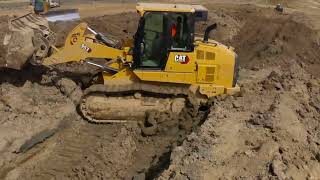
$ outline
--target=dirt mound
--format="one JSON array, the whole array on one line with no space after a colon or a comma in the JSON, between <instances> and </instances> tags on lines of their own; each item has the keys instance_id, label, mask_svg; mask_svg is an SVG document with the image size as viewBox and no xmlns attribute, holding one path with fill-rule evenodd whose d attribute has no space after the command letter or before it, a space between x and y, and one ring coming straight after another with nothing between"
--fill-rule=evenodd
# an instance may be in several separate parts
<instances>
[{"instance_id":1,"label":"dirt mound","mask_svg":"<svg viewBox=\"0 0 320 180\"><path fill-rule=\"evenodd\" d=\"M237 35L240 29L241 25L239 20L235 18L233 14L231 14L230 9L227 10L222 8L220 9L210 9L208 17L208 20L205 22L197 22L195 31L197 36L203 37L205 30L208 26L213 24L216 23L218 28L211 32L210 37L212 39L214 39L224 44L231 44L230 42L233 38L236 34Z\"/></svg>"},{"instance_id":2,"label":"dirt mound","mask_svg":"<svg viewBox=\"0 0 320 180\"><path fill-rule=\"evenodd\" d=\"M136 31L139 17L136 13L124 13L120 14L112 15L107 15L99 17L88 17L81 20L81 22L85 22L88 23L89 27L96 31L101 33L110 38L113 38L119 41L123 41L132 38ZM57 39L57 44L56 42L57 47L63 46L68 33L80 23L80 21L75 21L63 22L62 21L58 22L50 23L50 28L56 33Z\"/></svg>"},{"instance_id":3,"label":"dirt mound","mask_svg":"<svg viewBox=\"0 0 320 180\"><path fill-rule=\"evenodd\" d=\"M300 63L306 66L307 70L314 75L320 76L318 69L320 62L319 60L320 52L316 50L320 47L317 41L318 40L317 31L313 30L302 23L294 21L295 15L282 15L275 12L270 12L267 17L265 16L260 16L249 17L234 40L234 43L239 52L239 59L243 60L242 65L250 67L259 66L278 65L287 66L287 60L295 59ZM261 25L257 24L261 21Z\"/></svg>"},{"instance_id":4,"label":"dirt mound","mask_svg":"<svg viewBox=\"0 0 320 180\"><path fill-rule=\"evenodd\" d=\"M62 21L53 22L49 22L49 26L52 31L55 32L56 40L56 44L54 44L58 47L63 47L63 46L65 43L67 36L72 30L74 28L81 22L77 20L73 20L75 21L70 21L66 22Z\"/></svg>"},{"instance_id":5,"label":"dirt mound","mask_svg":"<svg viewBox=\"0 0 320 180\"><path fill-rule=\"evenodd\" d=\"M207 6L210 10L210 17L208 22L204 24L200 24L197 29L198 33L203 32L205 27L209 24L218 23L218 29L210 35L219 41L229 45L235 47L239 57L240 65L245 68L254 69L260 69L269 66L278 65L285 67L289 64L291 59L295 60L305 68L311 74L319 77L319 60L320 52L317 50L320 46L320 36L318 30L314 29L312 24L307 16L298 12L288 13L280 13L271 8L258 8L254 5L241 5L235 6L231 4L227 5L222 4L208 4Z\"/></svg>"},{"instance_id":6,"label":"dirt mound","mask_svg":"<svg viewBox=\"0 0 320 180\"><path fill-rule=\"evenodd\" d=\"M104 35L108 37L109 36L116 39L121 41L132 38L136 31L139 20L139 15L136 13L120 13L122 14L111 15L107 15L99 17L95 17L85 18L84 21L88 23L93 29L104 34Z\"/></svg>"},{"instance_id":7,"label":"dirt mound","mask_svg":"<svg viewBox=\"0 0 320 180\"><path fill-rule=\"evenodd\" d=\"M243 91L242 96L235 98L231 97L223 100L216 99L208 119L202 126L200 131L189 136L182 146L174 149L171 158L171 165L162 175L160 179L177 179L181 178L196 179L241 178L247 179L258 178L300 179L309 177L317 180L320 176L319 149L319 128L320 113L318 105L315 106L314 102L319 102L319 93L320 83L319 79L315 79L293 61L289 72L284 72L274 66L260 71L243 70L240 74L247 74L246 80L242 81Z\"/></svg>"},{"instance_id":8,"label":"dirt mound","mask_svg":"<svg viewBox=\"0 0 320 180\"><path fill-rule=\"evenodd\" d=\"M174 149L171 156L171 162L169 168L163 172L159 179L218 179L223 177L227 179L307 179L320 179L319 142L320 138L318 129L320 125L319 96L320 80L318 75L319 71L312 68L319 67L319 54L317 42L317 31L312 29L303 22L297 20L300 15L296 14L285 15L276 13L273 9L259 8L249 5L244 5L240 8L229 9L229 16L234 17L236 25L230 25L236 28L240 24L238 32L229 43L236 46L242 68L240 72L240 83L242 90L240 97L217 98L208 119L202 126L199 132L194 133L188 136L183 145Z\"/></svg>"}]
</instances>

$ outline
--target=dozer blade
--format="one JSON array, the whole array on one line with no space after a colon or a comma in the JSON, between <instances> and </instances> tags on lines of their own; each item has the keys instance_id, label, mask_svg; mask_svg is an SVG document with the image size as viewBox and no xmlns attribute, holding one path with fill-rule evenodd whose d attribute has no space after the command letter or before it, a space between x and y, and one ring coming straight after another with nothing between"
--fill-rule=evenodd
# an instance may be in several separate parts
<instances>
[{"instance_id":1,"label":"dozer blade","mask_svg":"<svg viewBox=\"0 0 320 180\"><path fill-rule=\"evenodd\" d=\"M66 21L79 20L80 18L80 17L79 13L77 9L67 9L63 10L59 10L51 11L48 12L44 15L48 21L52 22L61 21Z\"/></svg>"},{"instance_id":2,"label":"dozer blade","mask_svg":"<svg viewBox=\"0 0 320 180\"><path fill-rule=\"evenodd\" d=\"M3 40L2 49L5 50L4 54L0 60L0 67L15 69L19 70L29 61L34 64L41 64L43 58L47 56L49 49L55 42L55 36L53 32L49 28L48 23L46 19L40 16L30 13L27 14L10 20L9 20L8 24L8 28L5 36Z\"/></svg>"}]
</instances>

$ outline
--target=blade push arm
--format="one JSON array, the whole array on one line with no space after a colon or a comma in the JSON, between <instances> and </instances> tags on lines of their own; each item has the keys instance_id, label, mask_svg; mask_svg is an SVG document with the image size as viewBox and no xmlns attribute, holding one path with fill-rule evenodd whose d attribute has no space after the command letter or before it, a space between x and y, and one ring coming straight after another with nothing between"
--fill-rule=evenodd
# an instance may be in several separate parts
<instances>
[{"instance_id":1,"label":"blade push arm","mask_svg":"<svg viewBox=\"0 0 320 180\"><path fill-rule=\"evenodd\" d=\"M44 60L42 64L46 66L70 62L76 62L90 58L103 58L110 59L125 58L126 54L124 50L119 49L115 48L96 38L97 33L90 29L86 23L81 23L71 31L67 37L65 42L64 47L60 48L53 47L53 53L46 58ZM90 30L89 31L94 34L85 34L86 30Z\"/></svg>"}]
</instances>

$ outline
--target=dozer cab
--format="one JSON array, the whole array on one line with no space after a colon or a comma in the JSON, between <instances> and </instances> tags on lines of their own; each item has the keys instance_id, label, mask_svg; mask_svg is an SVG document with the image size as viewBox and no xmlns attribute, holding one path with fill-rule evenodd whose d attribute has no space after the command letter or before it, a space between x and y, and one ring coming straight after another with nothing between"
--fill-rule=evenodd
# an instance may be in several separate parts
<instances>
[{"instance_id":1,"label":"dozer cab","mask_svg":"<svg viewBox=\"0 0 320 180\"><path fill-rule=\"evenodd\" d=\"M232 47L228 47L208 38L210 31L214 29L216 25L209 26L206 31L204 37L195 37L195 25L197 21L207 21L208 10L202 6L198 5L139 3L136 8L140 16L139 26L133 39L121 46L115 41L93 30L85 22L78 25L68 36L63 47L59 49L52 46L51 52L40 64L51 67L56 64L77 61L100 67L101 71L91 86L85 90L79 108L83 116L88 120L95 123L114 122L123 122L133 120L143 119L148 112L154 111L177 115L187 107L198 108L201 102L205 102L208 98L223 94L233 94L239 91L237 84L238 72L237 56Z\"/></svg>"}]
</instances>

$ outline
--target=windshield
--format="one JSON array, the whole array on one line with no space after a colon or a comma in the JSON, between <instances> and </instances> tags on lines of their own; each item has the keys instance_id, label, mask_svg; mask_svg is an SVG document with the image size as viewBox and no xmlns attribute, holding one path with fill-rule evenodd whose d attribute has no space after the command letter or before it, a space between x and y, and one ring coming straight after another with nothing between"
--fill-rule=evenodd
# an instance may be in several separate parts
<instances>
[{"instance_id":1,"label":"windshield","mask_svg":"<svg viewBox=\"0 0 320 180\"><path fill-rule=\"evenodd\" d=\"M140 23L136 37L135 49L139 55L135 58L140 60L138 66L144 68L162 68L165 66L167 59L169 51L192 51L193 45L193 32L194 22L191 13L176 13L150 12L146 12Z\"/></svg>"}]
</instances>

